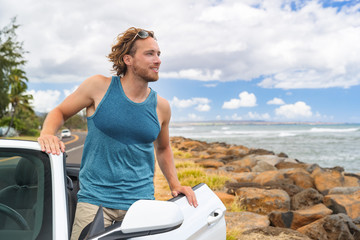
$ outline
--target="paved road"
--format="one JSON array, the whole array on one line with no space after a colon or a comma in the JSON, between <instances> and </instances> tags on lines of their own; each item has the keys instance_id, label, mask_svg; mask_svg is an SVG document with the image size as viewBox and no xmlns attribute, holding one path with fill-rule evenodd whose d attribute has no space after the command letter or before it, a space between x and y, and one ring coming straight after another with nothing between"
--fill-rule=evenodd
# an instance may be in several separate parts
<instances>
[{"instance_id":1,"label":"paved road","mask_svg":"<svg viewBox=\"0 0 360 240\"><path fill-rule=\"evenodd\" d=\"M64 138L63 141L65 143L67 156L67 163L75 163L80 164L85 140L87 133L88 132L73 132L71 138Z\"/></svg>"}]
</instances>

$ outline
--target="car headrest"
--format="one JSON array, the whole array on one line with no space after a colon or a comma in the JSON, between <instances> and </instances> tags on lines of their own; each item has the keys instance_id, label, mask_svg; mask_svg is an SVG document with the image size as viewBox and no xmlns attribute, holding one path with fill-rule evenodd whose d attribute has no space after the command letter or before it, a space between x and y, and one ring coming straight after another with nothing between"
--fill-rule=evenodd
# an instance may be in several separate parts
<instances>
[{"instance_id":1,"label":"car headrest","mask_svg":"<svg viewBox=\"0 0 360 240\"><path fill-rule=\"evenodd\" d=\"M21 158L18 163L15 172L15 178L16 182L19 186L23 186L27 185L28 186L37 184L37 172L35 167L33 163L29 160L25 158Z\"/></svg>"}]
</instances>

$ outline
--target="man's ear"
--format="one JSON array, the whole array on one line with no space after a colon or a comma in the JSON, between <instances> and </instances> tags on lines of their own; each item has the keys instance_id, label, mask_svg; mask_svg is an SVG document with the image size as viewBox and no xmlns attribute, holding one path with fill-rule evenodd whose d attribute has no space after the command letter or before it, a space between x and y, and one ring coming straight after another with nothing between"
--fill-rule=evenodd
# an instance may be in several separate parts
<instances>
[{"instance_id":1,"label":"man's ear","mask_svg":"<svg viewBox=\"0 0 360 240\"><path fill-rule=\"evenodd\" d=\"M131 61L132 57L129 55L127 54L123 56L123 60L126 65L131 65Z\"/></svg>"}]
</instances>

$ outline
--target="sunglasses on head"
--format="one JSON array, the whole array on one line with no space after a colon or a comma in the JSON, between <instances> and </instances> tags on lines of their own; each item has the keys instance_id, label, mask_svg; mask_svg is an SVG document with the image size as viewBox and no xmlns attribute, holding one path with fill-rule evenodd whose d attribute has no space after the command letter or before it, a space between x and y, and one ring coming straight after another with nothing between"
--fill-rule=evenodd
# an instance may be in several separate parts
<instances>
[{"instance_id":1,"label":"sunglasses on head","mask_svg":"<svg viewBox=\"0 0 360 240\"><path fill-rule=\"evenodd\" d=\"M134 41L136 38L137 37L142 38L140 39L145 39L150 36L152 37L156 40L155 36L152 34L152 36L151 36L149 32L144 30L140 30L134 37L130 42Z\"/></svg>"}]
</instances>

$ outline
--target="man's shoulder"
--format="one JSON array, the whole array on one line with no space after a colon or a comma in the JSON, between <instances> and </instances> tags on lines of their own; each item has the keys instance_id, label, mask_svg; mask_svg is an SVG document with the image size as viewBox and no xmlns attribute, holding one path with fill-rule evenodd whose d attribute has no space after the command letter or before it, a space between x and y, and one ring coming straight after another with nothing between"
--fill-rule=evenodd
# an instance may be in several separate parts
<instances>
[{"instance_id":1,"label":"man's shoulder","mask_svg":"<svg viewBox=\"0 0 360 240\"><path fill-rule=\"evenodd\" d=\"M110 82L112 78L113 77L102 76L104 75L96 74L98 75L94 75L86 79L85 81L91 83L101 83Z\"/></svg>"}]
</instances>

